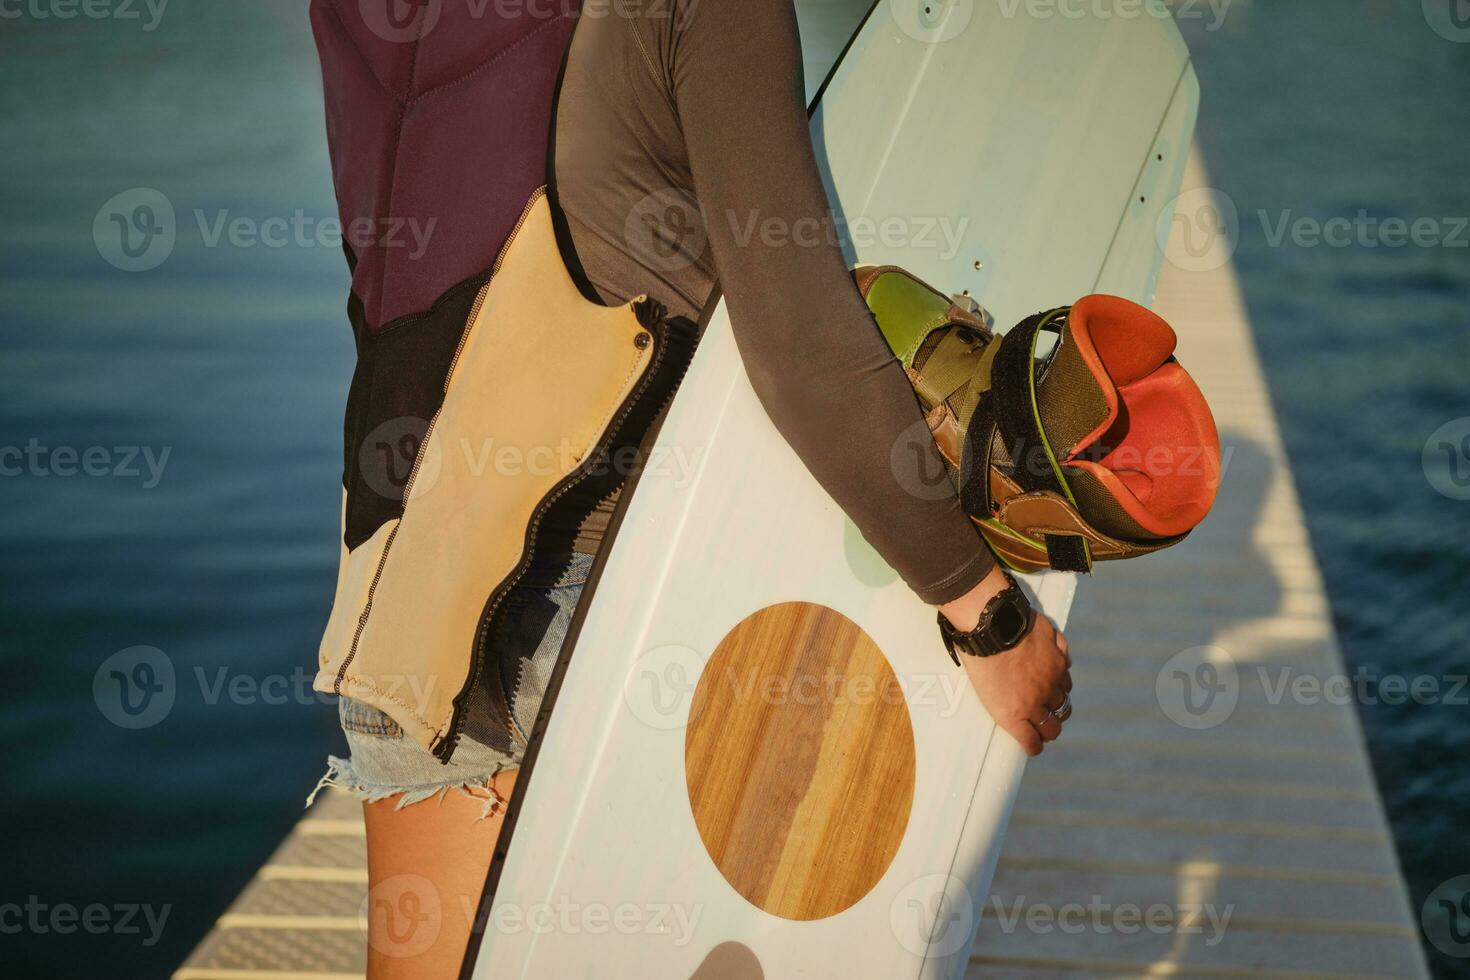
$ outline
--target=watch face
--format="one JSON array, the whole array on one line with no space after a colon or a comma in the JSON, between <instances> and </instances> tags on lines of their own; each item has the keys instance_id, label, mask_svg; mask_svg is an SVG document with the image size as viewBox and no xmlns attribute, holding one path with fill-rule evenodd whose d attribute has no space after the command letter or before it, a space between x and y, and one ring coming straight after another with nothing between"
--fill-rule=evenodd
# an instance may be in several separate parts
<instances>
[{"instance_id":1,"label":"watch face","mask_svg":"<svg viewBox=\"0 0 1470 980\"><path fill-rule=\"evenodd\" d=\"M1007 602L996 609L991 625L994 638L1002 647L1007 649L1013 646L1023 638L1026 628L1028 618L1020 603Z\"/></svg>"}]
</instances>

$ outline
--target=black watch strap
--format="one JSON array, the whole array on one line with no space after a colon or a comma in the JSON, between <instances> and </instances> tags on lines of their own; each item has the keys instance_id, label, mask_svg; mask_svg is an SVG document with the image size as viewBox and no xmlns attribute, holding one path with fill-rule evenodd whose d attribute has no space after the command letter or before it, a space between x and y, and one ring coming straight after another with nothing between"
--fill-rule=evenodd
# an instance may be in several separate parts
<instances>
[{"instance_id":1,"label":"black watch strap","mask_svg":"<svg viewBox=\"0 0 1470 980\"><path fill-rule=\"evenodd\" d=\"M965 632L957 631L941 611L938 615L938 623L942 637L956 666L960 664L959 653L980 657L991 656L1013 648L1027 636L1035 622L1035 611L1015 580L1006 574L1010 584L988 602L975 629Z\"/></svg>"}]
</instances>

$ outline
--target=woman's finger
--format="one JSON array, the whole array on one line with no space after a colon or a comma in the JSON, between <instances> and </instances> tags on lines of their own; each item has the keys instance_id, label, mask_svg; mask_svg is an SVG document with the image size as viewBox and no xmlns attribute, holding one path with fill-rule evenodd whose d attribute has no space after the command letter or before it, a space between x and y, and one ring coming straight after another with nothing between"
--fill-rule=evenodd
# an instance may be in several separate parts
<instances>
[{"instance_id":1,"label":"woman's finger","mask_svg":"<svg viewBox=\"0 0 1470 980\"><path fill-rule=\"evenodd\" d=\"M1062 724L1053 713L1047 713L1041 720L1031 722L1043 741L1053 741L1061 734Z\"/></svg>"},{"instance_id":2,"label":"woman's finger","mask_svg":"<svg viewBox=\"0 0 1470 980\"><path fill-rule=\"evenodd\" d=\"M1018 720L1002 726L1021 746L1027 755L1033 757L1041 754L1043 747L1043 741L1039 732L1030 722L1023 720Z\"/></svg>"}]
</instances>

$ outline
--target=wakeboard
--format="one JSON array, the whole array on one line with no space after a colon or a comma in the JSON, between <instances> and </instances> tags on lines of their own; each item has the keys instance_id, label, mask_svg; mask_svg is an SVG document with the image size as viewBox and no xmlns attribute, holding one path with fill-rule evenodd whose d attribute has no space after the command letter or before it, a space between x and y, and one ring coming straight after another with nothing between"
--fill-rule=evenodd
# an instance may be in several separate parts
<instances>
[{"instance_id":1,"label":"wakeboard","mask_svg":"<svg viewBox=\"0 0 1470 980\"><path fill-rule=\"evenodd\" d=\"M766 417L743 371L723 303L713 302L690 370L646 452L646 466L624 497L564 647L511 802L463 970L472 978L961 977L1025 764L1020 747L992 723L938 639L933 612L911 593L818 486ZM1184 45L1163 3L1146 2L1129 17L989 0L877 0L814 100L811 131L851 263L897 264L939 288L977 298L1003 328L1036 311L1104 291L1149 304L1162 259L1157 230L1169 222L1194 127L1199 88ZM1041 609L1064 626L1077 579L1051 571L1025 578Z\"/></svg>"}]
</instances>

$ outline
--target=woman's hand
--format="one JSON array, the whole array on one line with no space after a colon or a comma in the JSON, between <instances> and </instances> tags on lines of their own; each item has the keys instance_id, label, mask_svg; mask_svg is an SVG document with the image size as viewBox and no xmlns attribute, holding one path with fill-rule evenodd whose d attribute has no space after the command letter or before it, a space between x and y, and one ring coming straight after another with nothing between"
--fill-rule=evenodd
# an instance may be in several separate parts
<instances>
[{"instance_id":1,"label":"woman's hand","mask_svg":"<svg viewBox=\"0 0 1470 980\"><path fill-rule=\"evenodd\" d=\"M1061 708L1072 688L1067 640L1046 615L1037 610L1034 627L1016 647L990 657L959 656L984 707L996 723L1018 741L1028 756L1040 755L1045 742L1058 738L1063 724L1053 712ZM957 630L966 631L974 629L987 602L1009 584L999 566L971 592L939 608Z\"/></svg>"}]
</instances>

